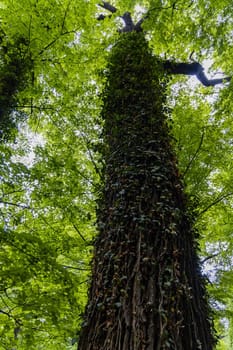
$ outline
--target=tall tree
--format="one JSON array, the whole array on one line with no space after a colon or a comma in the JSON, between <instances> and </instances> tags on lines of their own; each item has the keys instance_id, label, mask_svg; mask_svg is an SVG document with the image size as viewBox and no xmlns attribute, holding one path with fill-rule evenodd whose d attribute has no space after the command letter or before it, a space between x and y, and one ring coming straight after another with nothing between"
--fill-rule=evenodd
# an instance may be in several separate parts
<instances>
[{"instance_id":1,"label":"tall tree","mask_svg":"<svg viewBox=\"0 0 233 350\"><path fill-rule=\"evenodd\" d=\"M129 12L123 16L125 24L119 39L112 50L109 60L106 87L103 94L103 106L102 115L105 121L104 130L104 157L105 161L103 194L100 199L97 215L99 234L96 240L93 267L93 277L86 314L85 324L82 330L78 350L113 350L197 349L208 350L213 349L215 343L212 324L203 280L197 255L197 233L193 227L194 217L189 208L177 167L176 160L172 146L165 105L166 93L166 69L171 73L190 73L190 65L165 63L158 60L150 51L139 24L134 25ZM104 7L112 12L116 10L104 2Z\"/></svg>"},{"instance_id":2,"label":"tall tree","mask_svg":"<svg viewBox=\"0 0 233 350\"><path fill-rule=\"evenodd\" d=\"M138 23L145 12L147 17L143 22L143 29L153 54L164 59L161 69L168 70L167 104L171 109L169 119L177 142L173 144L179 159L179 168L184 179L186 192L196 201L197 224L200 231L201 265L208 268L208 277L212 283L208 285L218 333L222 335L232 330L232 268L233 242L232 238L233 148L232 114L233 108L232 83L222 84L215 87L202 87L216 83L209 79L194 58L202 63L208 58L214 78L217 69L232 77L232 0L207 1L173 0L116 0L112 2L119 10L110 14L107 8L100 8L97 0L2 0L0 7L1 28L0 35L0 200L0 349L76 349L90 271L89 262L92 252L92 238L95 234L95 199L99 189L99 154L95 151L102 148L101 130L103 123L100 113L102 102L101 92L105 79L106 60L118 37L117 28L119 24L118 14L122 14L130 27ZM231 349L230 337L221 337L216 349ZM196 76L189 79L178 74L182 71ZM135 22L127 15L125 11L131 11ZM97 21L98 16L105 17L104 21Z\"/></svg>"}]
</instances>

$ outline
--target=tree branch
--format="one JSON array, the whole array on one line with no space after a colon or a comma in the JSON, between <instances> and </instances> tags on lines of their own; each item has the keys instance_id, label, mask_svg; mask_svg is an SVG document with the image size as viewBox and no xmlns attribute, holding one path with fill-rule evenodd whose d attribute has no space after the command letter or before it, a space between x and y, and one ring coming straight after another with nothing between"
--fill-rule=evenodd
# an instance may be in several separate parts
<instances>
[{"instance_id":1,"label":"tree branch","mask_svg":"<svg viewBox=\"0 0 233 350\"><path fill-rule=\"evenodd\" d=\"M82 271L89 271L92 269L88 268L82 268L66 265L62 265L63 268L72 269Z\"/></svg>"},{"instance_id":2,"label":"tree branch","mask_svg":"<svg viewBox=\"0 0 233 350\"><path fill-rule=\"evenodd\" d=\"M227 77L215 79L208 79L204 72L204 68L201 64L197 62L187 63L178 63L168 60L163 63L164 70L171 74L195 75L200 82L206 87L213 86L224 83L230 81L232 77ZM130 12L125 12L121 17L126 25L118 32L133 32L131 31L142 32L142 24L145 19L149 17L150 13L159 8L153 8L148 11L146 15L135 24L132 19ZM102 3L97 5L114 14L117 10L117 8L113 6L109 3L103 0ZM166 8L160 7L160 9L165 9L172 8L172 10L178 9L176 7L177 1L174 1L172 5ZM96 19L103 20L106 16L102 14ZM193 4L192 0L188 7L189 7Z\"/></svg>"},{"instance_id":3,"label":"tree branch","mask_svg":"<svg viewBox=\"0 0 233 350\"><path fill-rule=\"evenodd\" d=\"M206 261L207 261L213 258L218 256L220 253L217 253L213 254L209 256L208 256L205 258L200 262L202 266Z\"/></svg>"},{"instance_id":4,"label":"tree branch","mask_svg":"<svg viewBox=\"0 0 233 350\"><path fill-rule=\"evenodd\" d=\"M19 204L13 202L9 202L7 201L1 199L3 198L0 198L0 203L7 205L9 205L24 209L32 209L30 206Z\"/></svg>"},{"instance_id":5,"label":"tree branch","mask_svg":"<svg viewBox=\"0 0 233 350\"><path fill-rule=\"evenodd\" d=\"M117 10L118 9L107 2L103 1L102 0L102 4L98 4L99 6L111 12L111 13L115 13Z\"/></svg>"},{"instance_id":6,"label":"tree branch","mask_svg":"<svg viewBox=\"0 0 233 350\"><path fill-rule=\"evenodd\" d=\"M130 12L125 12L121 17L123 20L125 24L125 27L120 31L123 32L130 32L134 30L135 26L132 20L132 18Z\"/></svg>"},{"instance_id":7,"label":"tree branch","mask_svg":"<svg viewBox=\"0 0 233 350\"><path fill-rule=\"evenodd\" d=\"M231 79L231 77L227 77L215 79L211 79L209 80L206 76L203 71L201 72L200 73L196 75L198 79L203 85L207 87L212 86L216 86L214 85L221 84L227 82L229 82Z\"/></svg>"},{"instance_id":8,"label":"tree branch","mask_svg":"<svg viewBox=\"0 0 233 350\"><path fill-rule=\"evenodd\" d=\"M167 60L163 64L164 70L168 72L170 74L175 74L192 75L196 75L197 79L205 86L214 86L225 82L229 82L231 79L231 77L227 77L216 79L208 79L204 72L204 68L203 67L200 63L196 62L188 63L178 63Z\"/></svg>"},{"instance_id":9,"label":"tree branch","mask_svg":"<svg viewBox=\"0 0 233 350\"><path fill-rule=\"evenodd\" d=\"M88 242L87 241L78 228L74 223L73 226L76 231L81 238L84 242Z\"/></svg>"},{"instance_id":10,"label":"tree branch","mask_svg":"<svg viewBox=\"0 0 233 350\"><path fill-rule=\"evenodd\" d=\"M126 12L119 18L122 18L125 24L124 28L121 30L118 31L121 32L130 32L135 31L139 32L142 31L141 25L145 19L147 17L145 17L137 22L136 25L133 22L130 12ZM97 4L101 7L107 10L112 13L115 13L117 10L118 9L107 2L103 1L103 3L101 4ZM102 14L100 14L97 19L100 20L102 20L106 18L106 16Z\"/></svg>"},{"instance_id":11,"label":"tree branch","mask_svg":"<svg viewBox=\"0 0 233 350\"><path fill-rule=\"evenodd\" d=\"M190 168L190 167L197 156L197 155L199 152L202 146L204 138L204 130L203 130L200 141L198 147L195 152L191 159L186 167L186 168L183 174L183 178L185 176Z\"/></svg>"},{"instance_id":12,"label":"tree branch","mask_svg":"<svg viewBox=\"0 0 233 350\"><path fill-rule=\"evenodd\" d=\"M91 152L91 149L89 147L90 142L86 136L82 131L81 134L81 135L86 145L87 150L90 157L90 159L93 165L96 172L100 177L101 179L102 177L102 176L101 172L96 163Z\"/></svg>"},{"instance_id":13,"label":"tree branch","mask_svg":"<svg viewBox=\"0 0 233 350\"><path fill-rule=\"evenodd\" d=\"M217 198L204 209L199 213L198 212L197 217L201 216L202 215L206 212L213 206L217 204L222 201L222 200L227 198L233 196L233 192L229 192L231 193L228 193Z\"/></svg>"}]
</instances>

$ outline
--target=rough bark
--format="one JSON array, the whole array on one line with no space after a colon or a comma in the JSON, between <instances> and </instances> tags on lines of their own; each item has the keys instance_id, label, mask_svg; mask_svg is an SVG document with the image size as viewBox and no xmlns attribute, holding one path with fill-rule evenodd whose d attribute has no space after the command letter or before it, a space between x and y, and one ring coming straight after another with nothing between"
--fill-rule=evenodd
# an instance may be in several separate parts
<instances>
[{"instance_id":1,"label":"rough bark","mask_svg":"<svg viewBox=\"0 0 233 350\"><path fill-rule=\"evenodd\" d=\"M163 350L167 349L180 350L209 350L214 348L214 340L203 278L201 274L197 254L196 232L193 228L193 215L188 212L186 200L171 145L171 139L166 119L167 112L164 106L165 88L163 65L152 56L142 33L123 33L113 49L110 60L107 83L104 96L103 116L105 120L105 183L99 203L98 216L99 235L96 240L93 264L93 276L84 324L80 335L79 350Z\"/></svg>"}]
</instances>

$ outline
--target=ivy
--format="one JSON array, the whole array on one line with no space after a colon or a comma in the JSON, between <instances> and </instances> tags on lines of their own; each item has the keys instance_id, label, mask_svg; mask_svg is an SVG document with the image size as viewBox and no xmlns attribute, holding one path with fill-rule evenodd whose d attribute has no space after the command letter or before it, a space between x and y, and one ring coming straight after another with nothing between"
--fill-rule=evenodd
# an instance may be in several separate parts
<instances>
[{"instance_id":1,"label":"ivy","mask_svg":"<svg viewBox=\"0 0 233 350\"><path fill-rule=\"evenodd\" d=\"M104 168L102 152L110 156L119 149L107 149L103 142L106 137L102 132L104 122L100 115L104 100L111 91L102 89L112 67L106 65L107 58L117 57L113 64L116 68L120 53L116 54L118 41L122 40L128 46L123 35L119 38L117 31L119 22L113 17L100 22L96 20L100 12L97 1L18 0L13 1L3 0L0 6L1 27L0 72L0 139L0 238L1 242L0 261L1 265L0 282L0 349L12 348L23 349L76 349L90 275L89 261L92 255L92 245L96 230L95 200L102 188L99 175ZM193 84L192 80L177 76L172 78L166 89L168 98L163 106L165 113L171 113L166 127L173 129L170 137L178 153L179 169L198 216L197 226L200 233L201 257L203 268L211 282L209 288L215 311L216 326L222 336L217 349L227 349L231 348L232 328L232 276L231 272L232 246L232 84L223 88L203 88ZM230 16L232 12L232 0L215 1L177 2L174 7L172 2L163 2L163 6L156 1L140 1L145 10L150 10L150 15L142 25L154 58L148 61L144 55L143 67L153 67L149 74L160 71L159 58L187 61L193 50L193 57L201 62L212 60L213 69L232 75L232 22ZM151 150L146 151L143 158L153 158L152 179L158 177L158 190L164 190L163 181L170 181L162 162L153 149L156 145L151 139ZM147 170L129 161L129 157L125 155L127 161L117 165L123 175L136 186ZM131 71L141 66L139 59L123 77L122 68L125 62L121 62L116 73L125 83L127 87L138 80L130 76ZM115 5L121 14L129 10L135 19L137 1L115 1ZM135 117L145 118L145 108L153 99L149 93L142 97L137 95L137 100L147 98L146 106L134 109ZM118 179L111 179L119 200L125 195L120 188L121 184ZM122 106L123 113L114 116L124 122L133 106ZM159 82L155 81L153 86L165 89L162 70ZM113 122L108 121L114 136L119 134ZM137 224L143 226L148 217L136 218ZM131 153L133 157L142 151L142 145ZM142 200L140 191L137 195L135 208ZM142 37L137 52L141 53L144 43ZM117 211L119 216L126 215L123 207ZM130 236L125 245L133 245L133 240ZM172 215L179 216L180 212L177 207ZM122 98L120 86L117 92L118 98ZM170 231L172 236L177 229L171 226ZM151 116L151 126L158 120ZM112 98L110 108L117 104ZM163 207L166 211L170 201ZM129 117L128 126L133 126ZM127 291L121 288L122 296ZM147 83L145 77L140 84ZM137 141L131 139L131 146ZM108 209L116 212L116 207ZM159 226L159 219L154 223ZM162 156L164 146L160 150Z\"/></svg>"}]
</instances>

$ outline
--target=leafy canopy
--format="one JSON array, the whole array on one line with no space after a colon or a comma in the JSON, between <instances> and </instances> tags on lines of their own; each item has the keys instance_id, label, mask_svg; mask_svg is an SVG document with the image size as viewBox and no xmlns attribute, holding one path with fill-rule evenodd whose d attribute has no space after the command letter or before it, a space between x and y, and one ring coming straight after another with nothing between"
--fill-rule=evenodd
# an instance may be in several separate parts
<instances>
[{"instance_id":1,"label":"leafy canopy","mask_svg":"<svg viewBox=\"0 0 233 350\"><path fill-rule=\"evenodd\" d=\"M102 147L101 92L105 82L104 71L109 53L118 37L117 28L121 25L116 13L102 21L96 19L100 13L110 14L96 5L98 1L76 0L3 0L0 5L1 30L0 35L0 119L1 131L0 158L0 237L1 241L0 260L0 349L15 347L19 349L75 349L83 310L85 304L93 237L95 233L95 200L100 189L99 169L103 166L97 151ZM231 266L233 252L232 227L233 218L232 205L232 112L233 108L232 83L220 87L204 88L191 79L177 76L172 78L167 93L167 103L170 108L172 128L181 172L196 209L201 239L203 267L208 269L208 277L212 282L209 287L216 313L216 326L229 336L219 343L219 349L229 348L232 337L232 284L233 276ZM166 1L127 1L119 0L113 2L121 16L127 10L139 19L144 11L149 11L149 16L144 22L143 27L155 55L179 61L188 61L190 54L194 51L193 57L201 62L209 59L212 74L221 71L232 76L232 0Z\"/></svg>"}]
</instances>

